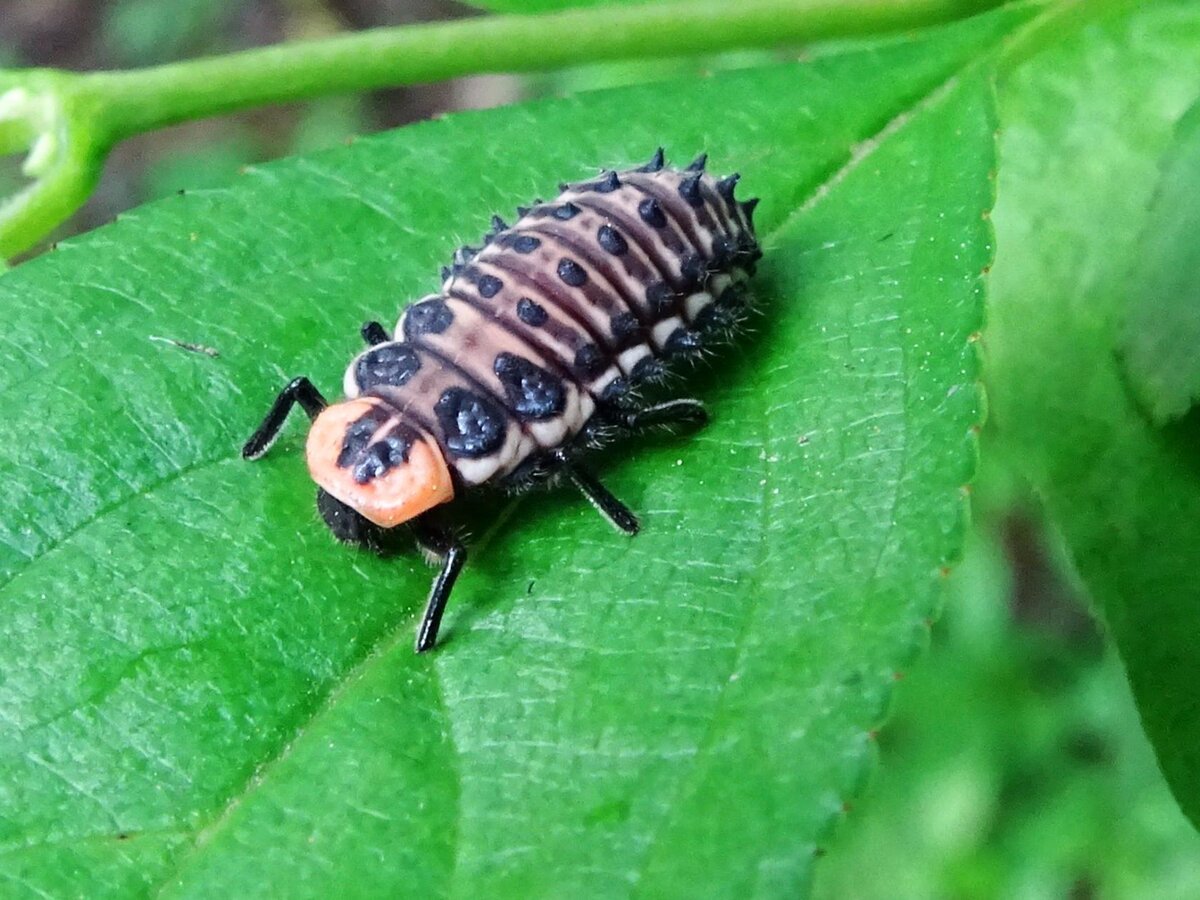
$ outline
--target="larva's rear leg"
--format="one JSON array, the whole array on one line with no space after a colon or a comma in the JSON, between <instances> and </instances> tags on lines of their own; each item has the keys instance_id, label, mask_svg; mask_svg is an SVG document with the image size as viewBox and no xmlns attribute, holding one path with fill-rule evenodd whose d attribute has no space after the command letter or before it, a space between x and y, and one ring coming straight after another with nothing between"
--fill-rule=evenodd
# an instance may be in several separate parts
<instances>
[{"instance_id":1,"label":"larva's rear leg","mask_svg":"<svg viewBox=\"0 0 1200 900\"><path fill-rule=\"evenodd\" d=\"M678 398L635 410L623 410L617 413L618 422L626 428L636 431L655 426L683 426L684 428L698 430L708 424L709 417L707 410L702 402L693 398Z\"/></svg>"},{"instance_id":2,"label":"larva's rear leg","mask_svg":"<svg viewBox=\"0 0 1200 900\"><path fill-rule=\"evenodd\" d=\"M587 470L571 459L565 449L559 448L553 452L552 459L555 465L601 514L617 529L627 534L634 535L638 533L640 525L637 518L631 510L610 492Z\"/></svg>"},{"instance_id":3,"label":"larva's rear leg","mask_svg":"<svg viewBox=\"0 0 1200 900\"><path fill-rule=\"evenodd\" d=\"M299 403L312 421L327 405L326 400L307 377L301 376L294 379L279 393L262 422L242 448L242 457L248 460L256 460L265 454L276 440L293 406Z\"/></svg>"}]
</instances>

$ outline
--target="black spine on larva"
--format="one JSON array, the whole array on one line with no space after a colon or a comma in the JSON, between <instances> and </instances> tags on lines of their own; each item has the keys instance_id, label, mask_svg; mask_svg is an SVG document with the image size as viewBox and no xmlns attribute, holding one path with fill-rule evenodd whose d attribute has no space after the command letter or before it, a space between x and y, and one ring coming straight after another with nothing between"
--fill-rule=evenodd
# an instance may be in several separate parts
<instances>
[{"instance_id":1,"label":"black spine on larva","mask_svg":"<svg viewBox=\"0 0 1200 900\"><path fill-rule=\"evenodd\" d=\"M657 379L674 360L693 356L732 331L746 308L746 283L761 255L751 219L756 201L735 199L739 175L718 178L706 172L707 156L701 153L685 170L668 167L661 149L643 166L562 184L559 197L518 208L519 219L511 226L495 215L481 248L462 247L444 273L441 293L409 308L396 335L419 352L424 367L407 381L392 379L385 385L364 385L430 426L466 485L511 473L532 454L558 445L581 433L596 410L618 400L641 381Z\"/></svg>"}]
</instances>

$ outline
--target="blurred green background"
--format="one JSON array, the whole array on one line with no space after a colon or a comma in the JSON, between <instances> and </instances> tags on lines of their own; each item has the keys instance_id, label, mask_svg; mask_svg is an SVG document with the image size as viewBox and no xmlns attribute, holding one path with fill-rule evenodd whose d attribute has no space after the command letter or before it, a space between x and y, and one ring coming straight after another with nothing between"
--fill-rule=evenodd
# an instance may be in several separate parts
<instances>
[{"instance_id":1,"label":"blurred green background","mask_svg":"<svg viewBox=\"0 0 1200 900\"><path fill-rule=\"evenodd\" d=\"M871 784L833 839L816 875L817 898L839 898L1194 898L1200 895L1200 838L1176 806L1145 737L1120 662L1040 532L1029 510L985 518L968 544L965 559L953 576L943 618L932 627L932 651L916 664L897 693L893 717L879 734L880 761Z\"/></svg>"},{"instance_id":2,"label":"blurred green background","mask_svg":"<svg viewBox=\"0 0 1200 900\"><path fill-rule=\"evenodd\" d=\"M1171 799L1140 726L1120 665L1027 494L995 468L982 474L976 493L977 528L964 563L952 576L944 617L931 628L931 652L904 675L891 722L877 735L880 761L869 787L828 842L816 879L817 897L910 898L1200 897L1200 839ZM538 95L592 89L760 59L746 54L714 60L608 65L534 78L489 76L264 110L183 125L134 139L116 148L94 197L56 237L87 230L140 203L178 191L225 184L244 165L336 144L350 137L461 109L510 103ZM0 65L54 66L75 69L130 67L361 28L477 14L467 6L441 0L0 0ZM17 160L0 160L0 195L17 175Z\"/></svg>"}]
</instances>

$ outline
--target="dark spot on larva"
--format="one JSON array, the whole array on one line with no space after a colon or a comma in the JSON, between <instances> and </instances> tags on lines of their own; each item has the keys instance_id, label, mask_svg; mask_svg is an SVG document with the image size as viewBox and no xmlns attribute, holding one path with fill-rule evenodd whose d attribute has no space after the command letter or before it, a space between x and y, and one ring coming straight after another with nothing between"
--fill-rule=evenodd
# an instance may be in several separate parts
<instances>
[{"instance_id":1,"label":"dark spot on larva","mask_svg":"<svg viewBox=\"0 0 1200 900\"><path fill-rule=\"evenodd\" d=\"M704 259L697 253L690 253L681 259L681 277L687 286L697 286L703 281L707 274L707 269Z\"/></svg>"},{"instance_id":2,"label":"dark spot on larva","mask_svg":"<svg viewBox=\"0 0 1200 900\"><path fill-rule=\"evenodd\" d=\"M624 255L628 250L628 245L625 239L620 233L610 226L606 224L599 227L597 234L597 241L605 251L613 255Z\"/></svg>"},{"instance_id":3,"label":"dark spot on larva","mask_svg":"<svg viewBox=\"0 0 1200 900\"><path fill-rule=\"evenodd\" d=\"M641 167L634 170L641 172L651 173L660 171L663 167L665 161L663 148L659 147L648 163Z\"/></svg>"},{"instance_id":4,"label":"dark spot on larva","mask_svg":"<svg viewBox=\"0 0 1200 900\"><path fill-rule=\"evenodd\" d=\"M557 273L560 279L566 284L573 287L580 287L586 283L588 279L587 273L579 263L567 257L562 257L557 266Z\"/></svg>"},{"instance_id":5,"label":"dark spot on larva","mask_svg":"<svg viewBox=\"0 0 1200 900\"><path fill-rule=\"evenodd\" d=\"M442 429L446 446L457 455L470 458L482 457L499 449L503 444L506 424L504 412L489 399L462 388L455 387L445 390L435 405L435 414Z\"/></svg>"},{"instance_id":6,"label":"dark spot on larva","mask_svg":"<svg viewBox=\"0 0 1200 900\"><path fill-rule=\"evenodd\" d=\"M717 332L715 333L727 332L737 324L738 316L735 310L718 302L713 302L704 307L695 318L694 323L695 328L704 333Z\"/></svg>"},{"instance_id":7,"label":"dark spot on larva","mask_svg":"<svg viewBox=\"0 0 1200 900\"><path fill-rule=\"evenodd\" d=\"M454 316L443 298L435 297L418 303L410 307L405 315L403 328L405 336L410 339L423 334L439 334L445 331L453 321Z\"/></svg>"},{"instance_id":8,"label":"dark spot on larva","mask_svg":"<svg viewBox=\"0 0 1200 900\"><path fill-rule=\"evenodd\" d=\"M639 216L645 223L655 228L664 228L667 223L666 218L661 206L657 200L652 198L642 200L638 207Z\"/></svg>"},{"instance_id":9,"label":"dark spot on larva","mask_svg":"<svg viewBox=\"0 0 1200 900\"><path fill-rule=\"evenodd\" d=\"M623 312L612 316L610 322L611 332L618 349L626 349L639 339L641 328L640 323L634 314L630 312Z\"/></svg>"},{"instance_id":10,"label":"dark spot on larva","mask_svg":"<svg viewBox=\"0 0 1200 900\"><path fill-rule=\"evenodd\" d=\"M545 308L528 297L522 297L518 302L516 309L519 319L526 324L536 328L545 324L548 319L548 314Z\"/></svg>"},{"instance_id":11,"label":"dark spot on larva","mask_svg":"<svg viewBox=\"0 0 1200 900\"><path fill-rule=\"evenodd\" d=\"M652 356L646 356L636 364L630 374L630 378L635 382L656 382L665 377L666 369L660 360Z\"/></svg>"},{"instance_id":12,"label":"dark spot on larva","mask_svg":"<svg viewBox=\"0 0 1200 900\"><path fill-rule=\"evenodd\" d=\"M717 304L724 308L739 312L745 308L748 295L746 284L736 283L727 287L717 299Z\"/></svg>"},{"instance_id":13,"label":"dark spot on larva","mask_svg":"<svg viewBox=\"0 0 1200 900\"><path fill-rule=\"evenodd\" d=\"M676 297L675 292L665 282L659 281L649 285L646 290L646 298L652 314L657 317L663 317L674 308Z\"/></svg>"},{"instance_id":14,"label":"dark spot on larva","mask_svg":"<svg viewBox=\"0 0 1200 900\"><path fill-rule=\"evenodd\" d=\"M410 435L404 432L394 431L381 440L371 444L360 458L353 471L354 480L361 485L387 473L391 469L407 461L412 444Z\"/></svg>"},{"instance_id":15,"label":"dark spot on larva","mask_svg":"<svg viewBox=\"0 0 1200 900\"><path fill-rule=\"evenodd\" d=\"M573 203L568 202L561 205L553 210L552 214L554 218L565 221L571 219L580 212L580 208Z\"/></svg>"},{"instance_id":16,"label":"dark spot on larva","mask_svg":"<svg viewBox=\"0 0 1200 900\"><path fill-rule=\"evenodd\" d=\"M735 244L731 239L724 235L714 235L711 254L712 260L712 267L717 270L724 269L730 262L735 249Z\"/></svg>"},{"instance_id":17,"label":"dark spot on larva","mask_svg":"<svg viewBox=\"0 0 1200 900\"><path fill-rule=\"evenodd\" d=\"M375 347L363 354L359 359L355 367L355 380L361 390L366 391L379 385L402 386L421 368L421 362L416 352L408 344L392 342Z\"/></svg>"},{"instance_id":18,"label":"dark spot on larva","mask_svg":"<svg viewBox=\"0 0 1200 900\"><path fill-rule=\"evenodd\" d=\"M753 235L749 232L744 232L738 237L737 248L740 253L747 254L758 260L761 256L761 252Z\"/></svg>"},{"instance_id":19,"label":"dark spot on larva","mask_svg":"<svg viewBox=\"0 0 1200 900\"><path fill-rule=\"evenodd\" d=\"M579 348L575 355L574 364L576 370L582 378L590 380L597 377L604 372L607 367L607 362L601 350L594 344L588 343Z\"/></svg>"},{"instance_id":20,"label":"dark spot on larva","mask_svg":"<svg viewBox=\"0 0 1200 900\"><path fill-rule=\"evenodd\" d=\"M606 402L614 402L619 400L629 392L630 388L629 382L623 376L619 376L611 381L604 389L600 395L600 399Z\"/></svg>"},{"instance_id":21,"label":"dark spot on larva","mask_svg":"<svg viewBox=\"0 0 1200 900\"><path fill-rule=\"evenodd\" d=\"M617 190L622 184L616 171L610 171L595 182L586 187L598 193L610 193Z\"/></svg>"},{"instance_id":22,"label":"dark spot on larva","mask_svg":"<svg viewBox=\"0 0 1200 900\"><path fill-rule=\"evenodd\" d=\"M526 254L534 251L541 245L541 241L536 237L529 235L517 235L512 242L512 246L515 251L519 253Z\"/></svg>"},{"instance_id":23,"label":"dark spot on larva","mask_svg":"<svg viewBox=\"0 0 1200 900\"><path fill-rule=\"evenodd\" d=\"M349 466L367 446L382 423L379 408L376 407L355 421L346 429L341 450L337 459L337 465L343 468Z\"/></svg>"},{"instance_id":24,"label":"dark spot on larva","mask_svg":"<svg viewBox=\"0 0 1200 900\"><path fill-rule=\"evenodd\" d=\"M699 334L688 327L682 326L673 331L668 337L664 345L664 352L673 355L692 355L701 349L702 343Z\"/></svg>"},{"instance_id":25,"label":"dark spot on larva","mask_svg":"<svg viewBox=\"0 0 1200 900\"><path fill-rule=\"evenodd\" d=\"M688 204L694 207L700 207L703 203L703 199L700 187L701 174L697 173L682 180L679 185L678 192Z\"/></svg>"},{"instance_id":26,"label":"dark spot on larva","mask_svg":"<svg viewBox=\"0 0 1200 900\"><path fill-rule=\"evenodd\" d=\"M562 413L565 406L565 389L561 380L528 360L510 353L501 353L496 357L493 369L504 388L510 405L520 417L535 420L541 420L551 418Z\"/></svg>"},{"instance_id":27,"label":"dark spot on larva","mask_svg":"<svg viewBox=\"0 0 1200 900\"><path fill-rule=\"evenodd\" d=\"M500 292L503 287L503 282L495 276L489 274L485 274L480 276L477 283L477 287L480 294L484 299L490 299Z\"/></svg>"}]
</instances>

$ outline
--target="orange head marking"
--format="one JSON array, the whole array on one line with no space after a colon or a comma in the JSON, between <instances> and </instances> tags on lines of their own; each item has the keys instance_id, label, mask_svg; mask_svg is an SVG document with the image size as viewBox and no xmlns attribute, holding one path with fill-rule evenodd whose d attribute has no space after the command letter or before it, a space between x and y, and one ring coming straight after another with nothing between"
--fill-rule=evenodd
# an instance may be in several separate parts
<instances>
[{"instance_id":1,"label":"orange head marking","mask_svg":"<svg viewBox=\"0 0 1200 900\"><path fill-rule=\"evenodd\" d=\"M306 452L310 473L320 487L370 521L385 528L397 526L432 508L453 498L454 492L450 472L441 449L428 434L405 423L395 409L374 398L364 397L328 406L314 422L308 436Z\"/></svg>"}]
</instances>

